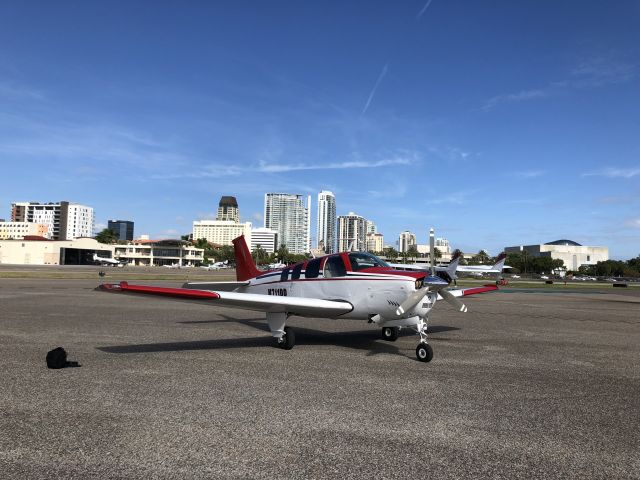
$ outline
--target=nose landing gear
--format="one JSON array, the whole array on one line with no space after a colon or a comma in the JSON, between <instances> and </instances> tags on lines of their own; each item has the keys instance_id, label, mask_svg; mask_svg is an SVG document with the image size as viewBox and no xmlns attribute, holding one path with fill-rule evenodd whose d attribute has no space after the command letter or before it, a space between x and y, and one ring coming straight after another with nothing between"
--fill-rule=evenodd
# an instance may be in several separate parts
<instances>
[{"instance_id":1,"label":"nose landing gear","mask_svg":"<svg viewBox=\"0 0 640 480\"><path fill-rule=\"evenodd\" d=\"M427 330L428 326L426 318L421 318L415 327L417 332L421 337L420 342L416 348L416 356L419 361L424 362L430 362L433 357L433 350L431 346L427 343Z\"/></svg>"},{"instance_id":2,"label":"nose landing gear","mask_svg":"<svg viewBox=\"0 0 640 480\"><path fill-rule=\"evenodd\" d=\"M433 352L432 348L429 344L421 342L416 348L416 356L419 361L424 362L430 362L433 357Z\"/></svg>"}]
</instances>

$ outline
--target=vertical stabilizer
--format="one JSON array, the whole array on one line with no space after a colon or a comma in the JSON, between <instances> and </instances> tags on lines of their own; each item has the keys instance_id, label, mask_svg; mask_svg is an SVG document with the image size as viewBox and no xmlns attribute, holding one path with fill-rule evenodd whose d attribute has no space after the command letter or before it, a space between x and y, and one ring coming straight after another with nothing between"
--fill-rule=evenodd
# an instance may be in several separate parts
<instances>
[{"instance_id":1,"label":"vertical stabilizer","mask_svg":"<svg viewBox=\"0 0 640 480\"><path fill-rule=\"evenodd\" d=\"M236 276L238 281L244 281L257 277L261 273L257 268L254 262L246 242L244 235L242 235L233 240L236 268Z\"/></svg>"}]
</instances>

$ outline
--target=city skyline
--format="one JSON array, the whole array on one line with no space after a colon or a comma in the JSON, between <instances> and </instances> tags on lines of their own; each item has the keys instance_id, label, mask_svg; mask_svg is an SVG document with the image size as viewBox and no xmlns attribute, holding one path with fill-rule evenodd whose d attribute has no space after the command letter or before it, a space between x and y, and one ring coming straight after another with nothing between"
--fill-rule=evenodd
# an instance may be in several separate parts
<instances>
[{"instance_id":1,"label":"city skyline","mask_svg":"<svg viewBox=\"0 0 640 480\"><path fill-rule=\"evenodd\" d=\"M540 243L566 238L587 245L608 245L612 259L630 259L640 254L640 148L637 117L640 106L640 33L636 27L640 12L637 2L621 0L605 7L595 2L459 2L421 1L398 3L370 2L366 7L346 3L201 4L189 6L109 4L51 5L33 2L4 2L0 19L0 157L3 167L0 200L6 219L11 202L62 198L94 207L98 229L114 218L134 219L137 231L158 239L188 234L193 220L215 218L217 198L232 193L243 207L243 221L263 225L263 192L291 191L307 196L327 189L337 196L340 215L352 211L374 222L389 241L405 229L415 233L423 244L431 226L464 251L486 250L494 253L509 245Z\"/></svg>"}]
</instances>

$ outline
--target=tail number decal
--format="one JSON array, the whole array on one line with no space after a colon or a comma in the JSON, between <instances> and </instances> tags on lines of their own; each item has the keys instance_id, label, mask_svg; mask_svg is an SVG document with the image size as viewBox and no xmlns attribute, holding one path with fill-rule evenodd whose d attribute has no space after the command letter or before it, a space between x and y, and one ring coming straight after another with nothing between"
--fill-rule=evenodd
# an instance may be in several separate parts
<instances>
[{"instance_id":1,"label":"tail number decal","mask_svg":"<svg viewBox=\"0 0 640 480\"><path fill-rule=\"evenodd\" d=\"M287 296L287 290L283 288L269 288L268 291L268 295L281 296Z\"/></svg>"}]
</instances>

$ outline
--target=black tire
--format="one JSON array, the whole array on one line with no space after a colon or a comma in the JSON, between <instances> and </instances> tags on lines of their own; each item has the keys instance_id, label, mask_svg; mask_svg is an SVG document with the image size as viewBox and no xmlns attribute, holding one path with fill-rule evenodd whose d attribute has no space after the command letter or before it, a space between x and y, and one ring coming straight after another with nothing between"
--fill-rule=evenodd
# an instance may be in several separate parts
<instances>
[{"instance_id":1,"label":"black tire","mask_svg":"<svg viewBox=\"0 0 640 480\"><path fill-rule=\"evenodd\" d=\"M433 352L432 347L428 344L424 343L420 343L416 349L416 356L419 361L424 362L430 362L433 357Z\"/></svg>"},{"instance_id":2,"label":"black tire","mask_svg":"<svg viewBox=\"0 0 640 480\"><path fill-rule=\"evenodd\" d=\"M285 350L290 350L294 347L295 343L295 334L293 330L289 327L284 327L284 334L281 341L277 342L279 347Z\"/></svg>"},{"instance_id":3,"label":"black tire","mask_svg":"<svg viewBox=\"0 0 640 480\"><path fill-rule=\"evenodd\" d=\"M382 338L383 340L392 341L396 341L399 335L399 331L398 327L383 327L382 330Z\"/></svg>"}]
</instances>

